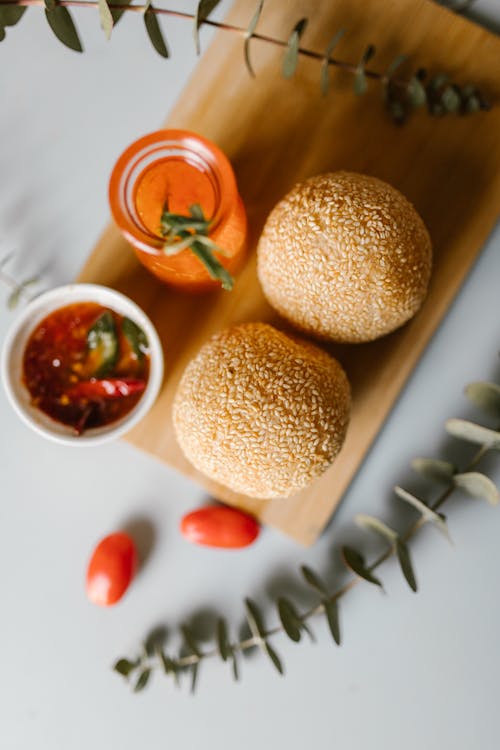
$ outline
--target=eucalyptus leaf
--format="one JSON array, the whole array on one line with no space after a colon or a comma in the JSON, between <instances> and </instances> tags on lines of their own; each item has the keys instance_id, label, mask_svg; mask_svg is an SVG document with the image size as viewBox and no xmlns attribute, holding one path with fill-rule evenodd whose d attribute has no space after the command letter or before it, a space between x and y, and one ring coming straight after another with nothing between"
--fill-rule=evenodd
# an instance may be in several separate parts
<instances>
[{"instance_id":1,"label":"eucalyptus leaf","mask_svg":"<svg viewBox=\"0 0 500 750\"><path fill-rule=\"evenodd\" d=\"M320 83L321 93L325 96L327 95L329 88L330 59L333 52L339 42L344 35L345 29L342 28L336 33L330 41L327 46L321 66L320 75Z\"/></svg>"},{"instance_id":2,"label":"eucalyptus leaf","mask_svg":"<svg viewBox=\"0 0 500 750\"><path fill-rule=\"evenodd\" d=\"M285 631L288 636L292 641L297 642L301 641L301 620L293 604L289 600L284 597L280 597L277 601L279 617Z\"/></svg>"},{"instance_id":3,"label":"eucalyptus leaf","mask_svg":"<svg viewBox=\"0 0 500 750\"><path fill-rule=\"evenodd\" d=\"M45 14L50 27L55 35L64 45L73 50L79 52L83 52L83 48L79 38L77 30L70 13L66 7L57 5L52 9L46 9Z\"/></svg>"},{"instance_id":4,"label":"eucalyptus leaf","mask_svg":"<svg viewBox=\"0 0 500 750\"><path fill-rule=\"evenodd\" d=\"M367 89L367 79L365 69L366 65L373 57L376 51L374 45L369 45L364 52L357 67L354 77L354 81L353 85L355 94L361 96L365 94Z\"/></svg>"},{"instance_id":5,"label":"eucalyptus leaf","mask_svg":"<svg viewBox=\"0 0 500 750\"><path fill-rule=\"evenodd\" d=\"M151 5L150 4L144 14L144 22L147 33L154 48L159 55L164 58L169 58L169 50L163 35L157 15L154 13Z\"/></svg>"},{"instance_id":6,"label":"eucalyptus leaf","mask_svg":"<svg viewBox=\"0 0 500 750\"><path fill-rule=\"evenodd\" d=\"M348 546L342 546L342 556L345 563L348 568L357 575L369 582L383 588L381 582L366 566L363 556L356 550Z\"/></svg>"},{"instance_id":7,"label":"eucalyptus leaf","mask_svg":"<svg viewBox=\"0 0 500 750\"><path fill-rule=\"evenodd\" d=\"M420 499L411 493L400 487L396 486L394 489L396 495L401 499L416 509L421 515L423 520L434 524L450 543L452 542L446 523L442 515L435 511L427 505Z\"/></svg>"},{"instance_id":8,"label":"eucalyptus leaf","mask_svg":"<svg viewBox=\"0 0 500 750\"><path fill-rule=\"evenodd\" d=\"M455 437L475 444L482 445L489 448L500 448L500 432L490 429L462 419L451 419L446 422L445 427L448 433Z\"/></svg>"},{"instance_id":9,"label":"eucalyptus leaf","mask_svg":"<svg viewBox=\"0 0 500 750\"><path fill-rule=\"evenodd\" d=\"M0 5L0 27L8 27L16 25L24 14L28 7L16 6L7 6L1 7Z\"/></svg>"},{"instance_id":10,"label":"eucalyptus leaf","mask_svg":"<svg viewBox=\"0 0 500 750\"><path fill-rule=\"evenodd\" d=\"M184 639L186 645L193 655L199 659L203 656L197 643L192 633L187 625L182 625L180 629Z\"/></svg>"},{"instance_id":11,"label":"eucalyptus leaf","mask_svg":"<svg viewBox=\"0 0 500 750\"><path fill-rule=\"evenodd\" d=\"M484 498L492 505L496 505L499 501L500 497L499 492L492 480L483 474L478 472L468 472L455 475L454 480L456 486L462 489L470 495L477 498Z\"/></svg>"},{"instance_id":12,"label":"eucalyptus leaf","mask_svg":"<svg viewBox=\"0 0 500 750\"><path fill-rule=\"evenodd\" d=\"M461 106L461 98L455 87L451 86L447 86L443 91L441 95L441 102L446 112L451 113L457 113Z\"/></svg>"},{"instance_id":13,"label":"eucalyptus leaf","mask_svg":"<svg viewBox=\"0 0 500 750\"><path fill-rule=\"evenodd\" d=\"M382 537L392 545L394 544L397 537L397 533L383 522L372 516L364 514L357 514L355 517L355 523L362 528L373 531Z\"/></svg>"},{"instance_id":14,"label":"eucalyptus leaf","mask_svg":"<svg viewBox=\"0 0 500 750\"><path fill-rule=\"evenodd\" d=\"M385 75L387 79L390 79L401 65L409 58L406 54L400 54L392 61L388 67Z\"/></svg>"},{"instance_id":15,"label":"eucalyptus leaf","mask_svg":"<svg viewBox=\"0 0 500 750\"><path fill-rule=\"evenodd\" d=\"M304 32L308 22L307 18L304 17L299 20L292 31L287 43L287 48L283 57L282 70L283 77L287 79L291 78L295 73L298 63L300 39Z\"/></svg>"},{"instance_id":16,"label":"eucalyptus leaf","mask_svg":"<svg viewBox=\"0 0 500 750\"><path fill-rule=\"evenodd\" d=\"M191 685L190 690L191 694L194 694L196 690L199 671L199 663L195 663L191 668Z\"/></svg>"},{"instance_id":17,"label":"eucalyptus leaf","mask_svg":"<svg viewBox=\"0 0 500 750\"><path fill-rule=\"evenodd\" d=\"M281 661L278 655L268 642L264 641L263 644L263 649L270 659L277 671L282 675L284 674L284 669Z\"/></svg>"},{"instance_id":18,"label":"eucalyptus leaf","mask_svg":"<svg viewBox=\"0 0 500 750\"><path fill-rule=\"evenodd\" d=\"M4 27L0 25L0 42L4 40L6 36Z\"/></svg>"},{"instance_id":19,"label":"eucalyptus leaf","mask_svg":"<svg viewBox=\"0 0 500 750\"><path fill-rule=\"evenodd\" d=\"M265 637L265 631L263 618L259 608L254 601L249 598L245 598L245 603L247 619L251 634L256 639L260 641Z\"/></svg>"},{"instance_id":20,"label":"eucalyptus leaf","mask_svg":"<svg viewBox=\"0 0 500 750\"><path fill-rule=\"evenodd\" d=\"M165 675L173 675L175 681L178 685L178 668L174 660L169 657L162 649L158 649L158 653Z\"/></svg>"},{"instance_id":21,"label":"eucalyptus leaf","mask_svg":"<svg viewBox=\"0 0 500 750\"><path fill-rule=\"evenodd\" d=\"M149 681L151 674L151 669L146 667L140 674L134 687L134 692L140 692L145 688Z\"/></svg>"},{"instance_id":22,"label":"eucalyptus leaf","mask_svg":"<svg viewBox=\"0 0 500 750\"><path fill-rule=\"evenodd\" d=\"M396 553L401 569L406 580L412 591L417 592L417 584L414 573L407 545L401 540L397 538L396 545Z\"/></svg>"},{"instance_id":23,"label":"eucalyptus leaf","mask_svg":"<svg viewBox=\"0 0 500 750\"><path fill-rule=\"evenodd\" d=\"M259 0L258 4L245 33L244 40L244 58L247 69L252 77L255 77L255 72L251 63L250 54L250 42L254 34L263 9L264 0Z\"/></svg>"},{"instance_id":24,"label":"eucalyptus leaf","mask_svg":"<svg viewBox=\"0 0 500 750\"><path fill-rule=\"evenodd\" d=\"M456 467L451 463L443 460L423 458L415 458L411 463L412 469L424 477L431 480L448 484L452 481L454 473L456 472Z\"/></svg>"},{"instance_id":25,"label":"eucalyptus leaf","mask_svg":"<svg viewBox=\"0 0 500 750\"><path fill-rule=\"evenodd\" d=\"M219 618L217 624L217 643L220 656L223 661L225 661L233 654L233 650L229 642L227 631L227 626L225 621L223 618Z\"/></svg>"},{"instance_id":26,"label":"eucalyptus leaf","mask_svg":"<svg viewBox=\"0 0 500 750\"><path fill-rule=\"evenodd\" d=\"M113 670L127 678L131 672L136 669L138 665L138 661L131 661L125 658L121 658L113 665Z\"/></svg>"},{"instance_id":27,"label":"eucalyptus leaf","mask_svg":"<svg viewBox=\"0 0 500 750\"><path fill-rule=\"evenodd\" d=\"M115 26L125 12L124 8L116 8L113 6L118 5L123 6L127 6L131 4L132 0L108 0L108 4L110 8L113 21Z\"/></svg>"},{"instance_id":28,"label":"eucalyptus leaf","mask_svg":"<svg viewBox=\"0 0 500 750\"><path fill-rule=\"evenodd\" d=\"M477 96L471 96L466 99L465 108L466 112L471 114L479 112L481 109L481 103Z\"/></svg>"},{"instance_id":29,"label":"eucalyptus leaf","mask_svg":"<svg viewBox=\"0 0 500 750\"><path fill-rule=\"evenodd\" d=\"M238 660L235 652L233 650L232 657L232 671L233 677L235 681L239 681L239 675Z\"/></svg>"},{"instance_id":30,"label":"eucalyptus leaf","mask_svg":"<svg viewBox=\"0 0 500 750\"><path fill-rule=\"evenodd\" d=\"M425 104L427 100L427 95L425 87L417 75L412 77L408 83L407 88L408 101L413 109L419 108Z\"/></svg>"},{"instance_id":31,"label":"eucalyptus leaf","mask_svg":"<svg viewBox=\"0 0 500 750\"><path fill-rule=\"evenodd\" d=\"M209 16L217 6L221 0L200 0L198 3L195 14L193 34L194 35L195 45L197 55L200 55L200 46L199 29L201 25Z\"/></svg>"},{"instance_id":32,"label":"eucalyptus leaf","mask_svg":"<svg viewBox=\"0 0 500 750\"><path fill-rule=\"evenodd\" d=\"M326 585L322 580L317 573L307 566L301 566L301 572L303 576L307 583L319 593L328 597L329 593L328 589Z\"/></svg>"},{"instance_id":33,"label":"eucalyptus leaf","mask_svg":"<svg viewBox=\"0 0 500 750\"><path fill-rule=\"evenodd\" d=\"M340 645L341 639L339 623L338 608L337 602L327 599L322 602L330 631L334 640L337 645Z\"/></svg>"},{"instance_id":34,"label":"eucalyptus leaf","mask_svg":"<svg viewBox=\"0 0 500 750\"><path fill-rule=\"evenodd\" d=\"M500 420L500 386L494 383L480 382L473 382L466 386L465 391L466 396L472 403L480 408L487 414L495 418Z\"/></svg>"},{"instance_id":35,"label":"eucalyptus leaf","mask_svg":"<svg viewBox=\"0 0 500 750\"><path fill-rule=\"evenodd\" d=\"M110 8L109 8L107 0L98 0L98 7L101 26L104 32L107 39L110 40L114 22L113 17Z\"/></svg>"}]
</instances>

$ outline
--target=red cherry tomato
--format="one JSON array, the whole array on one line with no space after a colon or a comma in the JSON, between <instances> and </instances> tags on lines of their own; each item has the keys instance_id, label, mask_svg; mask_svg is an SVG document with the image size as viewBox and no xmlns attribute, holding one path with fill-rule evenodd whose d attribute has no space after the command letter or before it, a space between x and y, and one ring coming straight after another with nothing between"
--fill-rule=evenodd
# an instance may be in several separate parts
<instances>
[{"instance_id":1,"label":"red cherry tomato","mask_svg":"<svg viewBox=\"0 0 500 750\"><path fill-rule=\"evenodd\" d=\"M210 506L193 511L182 518L180 528L182 533L190 542L201 545L223 548L239 548L248 546L258 537L260 527L253 517L237 509L221 506Z\"/></svg>"},{"instance_id":2,"label":"red cherry tomato","mask_svg":"<svg viewBox=\"0 0 500 750\"><path fill-rule=\"evenodd\" d=\"M88 566L86 580L86 590L88 598L95 604L102 606L112 605L119 601L129 586L137 568L137 553L134 541L129 535L123 532L116 532L107 536L100 541L93 552Z\"/></svg>"}]
</instances>

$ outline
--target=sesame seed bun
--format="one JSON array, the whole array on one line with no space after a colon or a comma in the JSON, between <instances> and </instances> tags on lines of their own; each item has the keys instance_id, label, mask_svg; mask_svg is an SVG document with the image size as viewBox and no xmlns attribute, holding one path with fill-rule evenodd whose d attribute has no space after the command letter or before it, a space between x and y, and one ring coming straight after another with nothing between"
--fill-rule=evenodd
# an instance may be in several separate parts
<instances>
[{"instance_id":1,"label":"sesame seed bun","mask_svg":"<svg viewBox=\"0 0 500 750\"><path fill-rule=\"evenodd\" d=\"M290 337L266 324L249 323L228 328L211 338L188 365L181 379L173 402L173 418L177 439L185 455L196 468L212 479L237 492L257 498L287 497L299 491L328 468L343 444L349 418L350 390L346 375L338 362L315 345Z\"/></svg>"},{"instance_id":2,"label":"sesame seed bun","mask_svg":"<svg viewBox=\"0 0 500 750\"><path fill-rule=\"evenodd\" d=\"M426 294L431 270L432 251L429 235L422 220L410 202L395 188L376 178L349 172L338 172L316 176L298 184L274 207L268 218L258 245L258 275L265 295L272 306L296 327L319 338L352 343L370 341L393 331L411 319L421 306Z\"/></svg>"}]
</instances>

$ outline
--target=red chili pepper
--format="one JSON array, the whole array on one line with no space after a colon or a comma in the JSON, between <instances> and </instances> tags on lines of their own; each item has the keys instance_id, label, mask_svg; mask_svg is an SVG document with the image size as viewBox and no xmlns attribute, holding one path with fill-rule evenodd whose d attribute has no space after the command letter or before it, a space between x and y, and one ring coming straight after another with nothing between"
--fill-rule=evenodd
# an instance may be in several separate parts
<instances>
[{"instance_id":1,"label":"red chili pepper","mask_svg":"<svg viewBox=\"0 0 500 750\"><path fill-rule=\"evenodd\" d=\"M129 378L109 378L98 380L94 379L77 383L67 391L67 396L71 399L85 398L90 399L100 398L111 399L124 397L136 394L143 391L146 385L145 381Z\"/></svg>"}]
</instances>

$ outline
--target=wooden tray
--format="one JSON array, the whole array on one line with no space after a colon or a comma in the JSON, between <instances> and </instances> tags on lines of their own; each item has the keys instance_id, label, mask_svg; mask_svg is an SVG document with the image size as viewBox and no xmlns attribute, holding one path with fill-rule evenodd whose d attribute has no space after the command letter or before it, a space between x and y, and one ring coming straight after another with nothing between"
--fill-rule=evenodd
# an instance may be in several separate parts
<instances>
[{"instance_id":1,"label":"wooden tray","mask_svg":"<svg viewBox=\"0 0 500 750\"><path fill-rule=\"evenodd\" d=\"M431 118L421 111L401 129L392 124L382 108L380 87L375 82L361 101L352 92L352 75L332 70L332 91L325 100L319 93L319 63L303 58L293 82L280 79L281 50L254 39L251 50L258 78L250 79L243 64L241 37L219 31L167 121L168 126L196 130L219 144L232 161L249 215L253 248L272 205L299 179L328 170L346 169L374 174L398 187L415 204L429 228L435 251L435 264L429 296L419 316L402 330L370 345L335 348L335 353L345 365L353 387L354 405L347 441L334 466L308 489L289 500L262 501L241 497L200 476L183 457L174 438L171 420L171 404L176 385L187 362L212 333L233 322L262 320L278 322L258 288L254 253L231 294L222 292L199 298L175 294L146 273L136 261L132 252L113 225L107 228L78 279L118 288L138 302L155 322L165 347L166 379L160 398L148 416L127 436L132 443L197 480L217 498L246 509L306 545L315 540L336 507L435 328L444 315L500 212L500 108L467 117ZM301 15L311 19L301 44L321 52L338 27L349 29L338 49L339 58L356 61L370 41L378 47L372 68L383 71L398 53L410 54L410 62L434 72L446 70L460 83L472 81L494 97L499 91L500 40L428 0L316 0L268 0L258 30L285 39ZM227 21L246 26L254 11L256 0L237 0Z\"/></svg>"}]
</instances>

